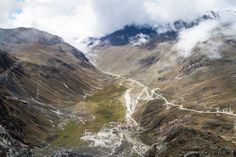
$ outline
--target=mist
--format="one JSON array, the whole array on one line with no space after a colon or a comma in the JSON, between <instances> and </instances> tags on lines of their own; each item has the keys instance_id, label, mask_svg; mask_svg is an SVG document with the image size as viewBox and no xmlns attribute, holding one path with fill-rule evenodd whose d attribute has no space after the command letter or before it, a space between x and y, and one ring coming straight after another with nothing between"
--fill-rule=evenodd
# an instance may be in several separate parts
<instances>
[{"instance_id":1,"label":"mist","mask_svg":"<svg viewBox=\"0 0 236 157\"><path fill-rule=\"evenodd\" d=\"M215 11L224 10L228 8L235 8L236 2L232 0L186 0L107 0L70 0L70 3L63 0L9 0L11 1L0 2L1 11L0 20L0 27L14 28L15 27L34 27L62 37L68 42L78 47L79 47L79 43L87 37L100 37L122 28L126 25L134 24L141 25L148 25L152 26L170 24L178 20L189 21L205 13L205 12L215 10ZM17 13L16 9L21 10Z\"/></svg>"}]
</instances>

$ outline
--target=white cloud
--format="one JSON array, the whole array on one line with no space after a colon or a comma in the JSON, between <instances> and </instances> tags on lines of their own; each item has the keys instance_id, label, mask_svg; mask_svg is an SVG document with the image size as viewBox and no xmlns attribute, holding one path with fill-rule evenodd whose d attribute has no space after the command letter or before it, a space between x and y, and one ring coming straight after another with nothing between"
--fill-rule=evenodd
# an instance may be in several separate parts
<instances>
[{"instance_id":1,"label":"white cloud","mask_svg":"<svg viewBox=\"0 0 236 157\"><path fill-rule=\"evenodd\" d=\"M186 29L181 32L180 32L178 41L175 46L174 48L176 48L181 55L185 57L189 57L192 53L192 50L198 45L201 49L205 49L204 53L207 53L208 57L213 58L218 58L220 57L220 53L218 50L222 45L223 44L217 41L211 42L215 39L213 38L221 37L236 38L236 11L233 9L225 9L227 10L219 11L218 14L219 14L221 18L220 19L210 20L205 21L196 26L192 28Z\"/></svg>"},{"instance_id":2,"label":"white cloud","mask_svg":"<svg viewBox=\"0 0 236 157\"><path fill-rule=\"evenodd\" d=\"M180 19L187 20L199 15L206 11L213 10L219 10L231 7L236 4L235 0L160 0L71 0L67 1L63 0L23 0L21 5L19 7L19 0L0 0L0 27L18 27L22 26L27 27L34 27L63 37L66 41L77 46L84 37L91 36L100 36L114 31L121 28L126 25L135 23L138 24L149 24L151 25L168 23ZM9 15L16 6L22 9L21 14L14 15L14 19L9 19Z\"/></svg>"},{"instance_id":3,"label":"white cloud","mask_svg":"<svg viewBox=\"0 0 236 157\"><path fill-rule=\"evenodd\" d=\"M20 7L21 2L20 4L20 2L16 2L16 0L0 0L0 26L2 27L7 26L9 25L11 21L8 19L12 17L10 16L15 12L18 7Z\"/></svg>"},{"instance_id":4,"label":"white cloud","mask_svg":"<svg viewBox=\"0 0 236 157\"><path fill-rule=\"evenodd\" d=\"M232 5L232 2L229 0L146 0L145 2L145 6L147 11L151 17L151 19L155 22L161 22L163 23L174 22L177 20L182 20L187 21L192 19L197 16L199 16L203 14L208 11L216 10L220 10Z\"/></svg>"},{"instance_id":5,"label":"white cloud","mask_svg":"<svg viewBox=\"0 0 236 157\"><path fill-rule=\"evenodd\" d=\"M199 25L192 28L187 29L181 32L179 36L179 41L176 45L177 48L180 53L185 57L187 57L191 55L191 52L194 47L198 44L206 41L211 37L211 33L218 25L218 21L214 20L209 20L211 21L207 21L203 22Z\"/></svg>"},{"instance_id":6,"label":"white cloud","mask_svg":"<svg viewBox=\"0 0 236 157\"><path fill-rule=\"evenodd\" d=\"M131 39L130 41L133 46L140 46L149 42L150 41L150 37L147 35L141 33L141 34L136 35L135 38Z\"/></svg>"}]
</instances>

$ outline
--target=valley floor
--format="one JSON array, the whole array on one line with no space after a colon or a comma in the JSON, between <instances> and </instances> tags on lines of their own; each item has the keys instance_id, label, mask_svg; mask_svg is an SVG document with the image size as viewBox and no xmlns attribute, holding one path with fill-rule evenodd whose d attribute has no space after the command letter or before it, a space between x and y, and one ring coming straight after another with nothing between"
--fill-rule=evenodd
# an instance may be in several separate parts
<instances>
[{"instance_id":1,"label":"valley floor","mask_svg":"<svg viewBox=\"0 0 236 157\"><path fill-rule=\"evenodd\" d=\"M133 80L115 76L115 81L102 89L98 90L98 92L93 95L88 96L85 100L70 108L68 110L72 115L61 123L61 128L56 129L51 138L52 140L50 145L44 149L35 149L33 152L39 156L48 155L48 153L55 153L55 156L59 156L59 154L66 150L77 150L86 156L137 156L144 156L146 151L152 147L142 143L138 136L141 129L136 121L132 117L132 115L135 111L136 106L140 99L148 101L151 98L144 98L143 93L143 86Z\"/></svg>"}]
</instances>

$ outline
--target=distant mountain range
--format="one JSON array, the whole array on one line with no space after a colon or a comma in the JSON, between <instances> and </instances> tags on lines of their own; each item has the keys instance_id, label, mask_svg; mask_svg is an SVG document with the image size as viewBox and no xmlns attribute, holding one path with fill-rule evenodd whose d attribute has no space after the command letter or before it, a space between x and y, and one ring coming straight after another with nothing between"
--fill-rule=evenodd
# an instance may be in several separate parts
<instances>
[{"instance_id":1,"label":"distant mountain range","mask_svg":"<svg viewBox=\"0 0 236 157\"><path fill-rule=\"evenodd\" d=\"M198 17L189 21L184 21L180 20L175 22L172 24L161 25L153 27L154 26L142 25L128 25L123 28L103 37L102 37L98 39L94 38L90 38L87 42L88 45L91 46L97 42L94 41L99 41L102 43L108 43L112 45L113 46L120 46L128 44L135 38L140 34L143 34L147 36L156 41L162 42L165 41L171 40L175 40L178 35L179 31L183 30L184 29L193 27L204 21L218 18L221 16L220 15L213 11L212 11L205 14L200 17Z\"/></svg>"}]
</instances>

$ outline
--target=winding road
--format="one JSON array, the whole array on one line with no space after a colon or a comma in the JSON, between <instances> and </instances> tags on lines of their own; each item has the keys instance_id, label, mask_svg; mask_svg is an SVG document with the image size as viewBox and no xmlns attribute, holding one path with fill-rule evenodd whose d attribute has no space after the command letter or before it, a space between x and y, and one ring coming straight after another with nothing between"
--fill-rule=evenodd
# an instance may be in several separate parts
<instances>
[{"instance_id":1,"label":"winding road","mask_svg":"<svg viewBox=\"0 0 236 157\"><path fill-rule=\"evenodd\" d=\"M171 106L173 107L177 107L181 110L193 112L201 114L224 114L230 116L236 117L236 114L230 109L227 111L219 111L219 110L214 112L212 111L206 111L196 110L182 107L184 106L182 105L177 105L168 101L165 97L160 94L157 93L157 91L161 89L157 88L150 89L146 86L140 82L139 82L135 80L129 79L131 81L137 84L138 85L143 87L143 89L140 94L140 97L136 101L143 100L149 101L157 99L161 99L165 101L165 104L167 107L168 110ZM147 93L147 95L148 95L146 99L142 98L141 100L141 97L143 93ZM132 114L131 115L135 112L135 109L134 109ZM133 107L136 108L136 107L137 106ZM149 92L150 91L152 92Z\"/></svg>"},{"instance_id":2,"label":"winding road","mask_svg":"<svg viewBox=\"0 0 236 157\"><path fill-rule=\"evenodd\" d=\"M124 94L124 97L126 109L126 125L123 129L118 126L113 128L108 131L101 130L99 133L92 133L87 134L84 138L86 140L93 141L93 146L108 148L110 149L110 153L108 153L107 157L116 156L121 156L125 154L115 155L120 153L116 153L122 145L122 141L126 141L132 145L131 150L140 156L144 156L146 152L150 147L141 142L138 138L136 138L134 134L139 132L137 132L139 125L132 116L136 111L138 105L140 101L149 101L153 100L160 99L164 100L166 107L166 109L170 109L172 107L176 107L180 110L192 112L202 114L224 114L224 115L236 117L236 115L231 110L227 111L218 111L214 112L210 111L205 111L190 109L186 108L181 105L177 105L173 103L168 101L165 97L158 93L159 88L155 88L151 89L140 82L137 81L130 78L126 78L122 76L116 74L108 74L119 78L117 79L125 80L125 83L128 88ZM111 130L117 130L117 135L114 135ZM130 149L129 147L125 149Z\"/></svg>"}]
</instances>

